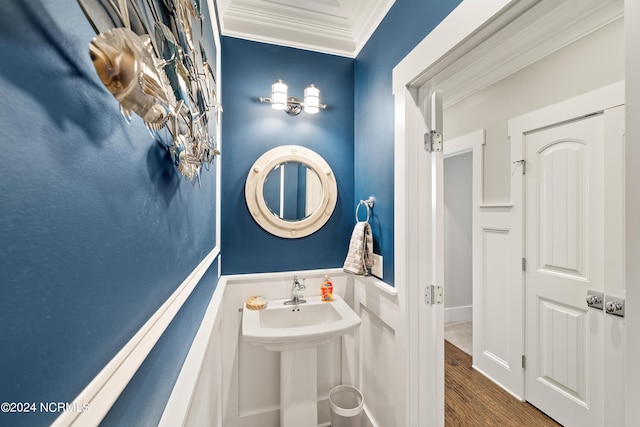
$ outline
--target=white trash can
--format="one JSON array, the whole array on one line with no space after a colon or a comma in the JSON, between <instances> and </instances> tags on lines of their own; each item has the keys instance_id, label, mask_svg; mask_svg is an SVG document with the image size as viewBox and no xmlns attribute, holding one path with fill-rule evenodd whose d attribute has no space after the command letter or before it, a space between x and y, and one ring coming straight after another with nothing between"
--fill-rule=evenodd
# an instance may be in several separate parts
<instances>
[{"instance_id":1,"label":"white trash can","mask_svg":"<svg viewBox=\"0 0 640 427\"><path fill-rule=\"evenodd\" d=\"M331 427L361 427L362 423L362 415L364 399L362 393L356 387L345 385L338 385L331 390L329 394L329 399L331 412L330 417L331 423Z\"/></svg>"}]
</instances>

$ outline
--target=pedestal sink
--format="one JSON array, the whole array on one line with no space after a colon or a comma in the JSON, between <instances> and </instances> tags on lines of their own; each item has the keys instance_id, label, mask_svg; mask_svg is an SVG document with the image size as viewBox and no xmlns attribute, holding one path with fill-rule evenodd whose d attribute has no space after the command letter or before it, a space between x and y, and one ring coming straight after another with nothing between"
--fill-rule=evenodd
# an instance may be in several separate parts
<instances>
[{"instance_id":1,"label":"pedestal sink","mask_svg":"<svg viewBox=\"0 0 640 427\"><path fill-rule=\"evenodd\" d=\"M280 417L280 427L317 426L317 347L349 332L360 325L361 321L357 315L340 296L334 294L334 301L324 303L319 296L306 297L306 303L295 306L283 304L286 300L270 301L265 309L257 311L245 309L243 313L242 328L244 339L251 343L264 346L268 350L281 352Z\"/></svg>"}]
</instances>

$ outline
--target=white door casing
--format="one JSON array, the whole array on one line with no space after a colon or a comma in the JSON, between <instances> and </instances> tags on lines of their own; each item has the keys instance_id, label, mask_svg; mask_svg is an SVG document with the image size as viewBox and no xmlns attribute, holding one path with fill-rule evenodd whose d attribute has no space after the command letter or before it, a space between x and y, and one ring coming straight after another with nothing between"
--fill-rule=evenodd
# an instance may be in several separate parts
<instances>
[{"instance_id":1,"label":"white door casing","mask_svg":"<svg viewBox=\"0 0 640 427\"><path fill-rule=\"evenodd\" d=\"M443 184L444 174L443 151L434 147L430 153L424 144L425 135L433 131L442 135L443 123L443 109L441 93L437 90L427 91L420 90L417 95L421 120L416 125L415 131L423 137L416 140L416 146L418 192L414 197L420 200L418 213L419 235L425 237L419 244L418 259L418 295L424 296L426 286L440 286L444 288L444 217ZM418 361L431 361L421 366L419 390L419 404L418 425L430 425L431 410L437 413L437 425L444 426L444 413L440 414L437 409L444 406L444 310L443 299L433 300L428 305L423 297L418 299L418 325L421 337L436 339L439 345L434 349L428 340L419 339ZM437 381L437 395L435 399L428 398L430 385L424 382L423 378L429 378Z\"/></svg>"},{"instance_id":2,"label":"white door casing","mask_svg":"<svg viewBox=\"0 0 640 427\"><path fill-rule=\"evenodd\" d=\"M394 175L395 187L394 200L395 208L394 237L396 274L395 278L398 294L402 326L398 331L398 360L402 360L403 374L396 384L398 409L396 419L396 426L411 426L444 425L444 312L442 304L425 305L424 288L429 284L442 284L443 275L442 222L442 153L428 153L424 150L423 139L432 122L431 113L430 95L421 99L426 102L419 103L418 91L403 87L395 90L395 110L408 113L396 115L395 134L395 162ZM434 188L439 182L439 198L435 197ZM433 209L435 201L439 209Z\"/></svg>"},{"instance_id":3,"label":"white door casing","mask_svg":"<svg viewBox=\"0 0 640 427\"><path fill-rule=\"evenodd\" d=\"M628 289L625 278L625 242L627 238L625 226L625 208L628 202L625 193L625 177L628 168L624 165L627 154L625 115L627 110L627 97L625 105L605 110L605 143L604 164L605 172L604 189L605 207L604 214L605 228L604 245L605 249L604 260L604 294L626 299L628 307ZM628 317L623 318L606 314L604 327L605 333L604 363L605 367L604 387L605 393L604 398L605 420L612 425L624 425L627 419L631 425L637 418L628 418L625 414L629 400L624 388L624 383L629 381L629 374L624 363L630 353L628 346L629 340L627 331L631 330L628 325Z\"/></svg>"},{"instance_id":4,"label":"white door casing","mask_svg":"<svg viewBox=\"0 0 640 427\"><path fill-rule=\"evenodd\" d=\"M615 328L621 329L621 321L606 319L602 311L588 309L585 300L588 289L606 292L620 287L620 265L615 267L614 257L622 251L622 233L618 229L622 221L612 220L622 212L622 197L608 196L609 207L605 222L605 184L609 195L621 179L605 179L605 147L613 145L611 153L619 153L622 147L623 121L614 118L621 115L620 111L608 110L624 102L624 85L619 83L514 119L509 122L513 161L526 160L526 175L512 174L512 190L515 212L521 218L526 236L523 240L527 269L521 276L526 284L525 352L526 356L525 385L525 398L564 425L604 425L605 359L617 366L623 363L622 342L607 333ZM624 413L621 370L616 370L609 378L607 393L614 401L607 413L608 421L616 406ZM605 287L606 279L617 280L617 284ZM605 232L610 229L614 233L605 240ZM610 159L607 167L615 168L615 161ZM605 320L612 324L605 332ZM605 261L610 265L605 276Z\"/></svg>"},{"instance_id":5,"label":"white door casing","mask_svg":"<svg viewBox=\"0 0 640 427\"><path fill-rule=\"evenodd\" d=\"M625 210L623 222L625 239L624 266L624 281L629 284L625 290L627 313L625 317L625 326L628 333L625 338L626 358L625 363L618 368L624 371L627 380L624 386L626 404L624 408L629 427L640 418L640 406L636 403L640 401L640 365L637 361L637 356L640 352L640 315L640 281L640 223L637 219L640 211L640 192L637 187L640 180L640 144L632 142L640 140L640 103L640 85L638 81L640 74L640 59L637 48L637 40L640 40L640 2L633 0L625 0L625 28L626 106L625 139L629 142L625 145L624 158L625 169L623 175Z\"/></svg>"}]
</instances>

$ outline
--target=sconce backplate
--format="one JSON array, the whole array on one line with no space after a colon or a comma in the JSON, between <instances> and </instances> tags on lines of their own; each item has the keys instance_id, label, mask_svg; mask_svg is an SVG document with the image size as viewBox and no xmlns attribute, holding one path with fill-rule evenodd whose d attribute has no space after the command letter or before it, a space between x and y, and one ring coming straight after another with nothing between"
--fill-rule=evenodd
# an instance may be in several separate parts
<instances>
[{"instance_id":1,"label":"sconce backplate","mask_svg":"<svg viewBox=\"0 0 640 427\"><path fill-rule=\"evenodd\" d=\"M289 96L287 99L287 105L285 111L288 115L292 116L296 116L300 114L302 110L302 102L298 98L293 96Z\"/></svg>"}]
</instances>

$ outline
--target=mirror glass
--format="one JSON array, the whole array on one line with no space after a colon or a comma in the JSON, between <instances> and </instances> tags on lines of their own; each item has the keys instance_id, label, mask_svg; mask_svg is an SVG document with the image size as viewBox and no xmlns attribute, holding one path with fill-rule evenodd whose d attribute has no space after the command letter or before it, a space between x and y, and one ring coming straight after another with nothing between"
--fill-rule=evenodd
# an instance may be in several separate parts
<instances>
[{"instance_id":1,"label":"mirror glass","mask_svg":"<svg viewBox=\"0 0 640 427\"><path fill-rule=\"evenodd\" d=\"M298 162L285 162L277 165L269 172L264 182L263 191L264 200L271 213L286 221L297 221L307 218L313 214L320 208L323 198L323 191L320 179L316 172L305 164Z\"/></svg>"}]
</instances>

